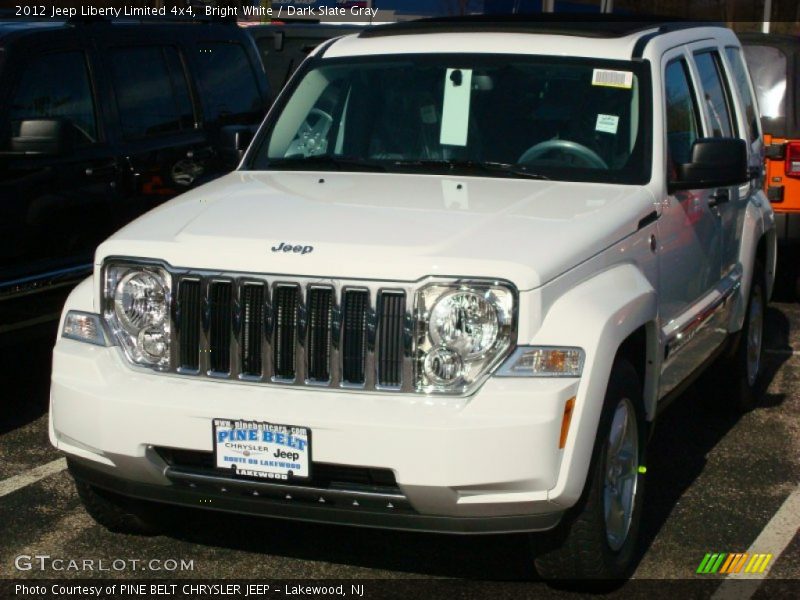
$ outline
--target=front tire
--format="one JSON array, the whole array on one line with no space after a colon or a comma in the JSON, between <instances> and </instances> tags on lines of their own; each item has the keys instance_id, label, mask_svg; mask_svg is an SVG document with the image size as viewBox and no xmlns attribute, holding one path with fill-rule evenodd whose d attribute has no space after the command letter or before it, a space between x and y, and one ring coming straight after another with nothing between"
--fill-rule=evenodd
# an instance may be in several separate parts
<instances>
[{"instance_id":1,"label":"front tire","mask_svg":"<svg viewBox=\"0 0 800 600\"><path fill-rule=\"evenodd\" d=\"M766 281L763 267L759 260L754 265L752 282L747 300L745 319L742 329L731 337L734 341L730 353L722 357L714 367L709 381L712 386L719 385L719 391L715 390L711 395L720 406L730 412L737 413L748 412L754 408L763 389L763 344L766 303Z\"/></svg>"},{"instance_id":2,"label":"front tire","mask_svg":"<svg viewBox=\"0 0 800 600\"><path fill-rule=\"evenodd\" d=\"M594 452L584 492L577 505L569 511L560 525L552 532L534 537L532 541L536 552L535 564L540 577L553 580L599 579L621 579L629 575L633 565L638 544L644 486L644 479L639 467L644 462L645 432L641 387L636 371L627 360L617 359L613 367L600 419Z\"/></svg>"},{"instance_id":3,"label":"front tire","mask_svg":"<svg viewBox=\"0 0 800 600\"><path fill-rule=\"evenodd\" d=\"M766 285L763 265L757 260L754 264L753 276L749 295L745 320L739 341L739 345L733 357L734 363L732 386L733 399L737 409L743 412L752 410L756 404L762 386L763 364L763 337L766 306Z\"/></svg>"}]
</instances>

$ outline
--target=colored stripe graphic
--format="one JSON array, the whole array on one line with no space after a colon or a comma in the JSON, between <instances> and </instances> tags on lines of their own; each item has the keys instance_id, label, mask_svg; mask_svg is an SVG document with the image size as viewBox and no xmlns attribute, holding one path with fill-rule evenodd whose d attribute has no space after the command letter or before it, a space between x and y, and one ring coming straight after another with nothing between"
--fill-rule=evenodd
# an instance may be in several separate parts
<instances>
[{"instance_id":1,"label":"colored stripe graphic","mask_svg":"<svg viewBox=\"0 0 800 600\"><path fill-rule=\"evenodd\" d=\"M707 553L697 570L697 573L706 574L712 574L717 572L726 556L726 553L717 553L711 554Z\"/></svg>"},{"instance_id":2,"label":"colored stripe graphic","mask_svg":"<svg viewBox=\"0 0 800 600\"><path fill-rule=\"evenodd\" d=\"M728 558L720 571L723 574L738 573L744 565L748 557L748 553L733 553L728 556Z\"/></svg>"},{"instance_id":3,"label":"colored stripe graphic","mask_svg":"<svg viewBox=\"0 0 800 600\"><path fill-rule=\"evenodd\" d=\"M734 560L738 558L738 554L729 554L726 560L720 569L720 573L728 573L730 567Z\"/></svg>"},{"instance_id":4,"label":"colored stripe graphic","mask_svg":"<svg viewBox=\"0 0 800 600\"><path fill-rule=\"evenodd\" d=\"M754 554L753 557L745 569L745 573L761 573L765 570L767 565L772 558L772 554Z\"/></svg>"},{"instance_id":5,"label":"colored stripe graphic","mask_svg":"<svg viewBox=\"0 0 800 600\"><path fill-rule=\"evenodd\" d=\"M704 558L701 562L697 569L696 573L706 573L706 567L708 563L710 560L711 554L707 553L706 553Z\"/></svg>"},{"instance_id":6,"label":"colored stripe graphic","mask_svg":"<svg viewBox=\"0 0 800 600\"><path fill-rule=\"evenodd\" d=\"M737 573L739 573L744 566L745 563L748 557L748 553L742 553L739 560L733 569L732 572Z\"/></svg>"},{"instance_id":7,"label":"colored stripe graphic","mask_svg":"<svg viewBox=\"0 0 800 600\"><path fill-rule=\"evenodd\" d=\"M728 574L741 572L744 567L744 573L763 573L774 555L770 554L726 553L707 553L704 557L697 569L697 574Z\"/></svg>"}]
</instances>

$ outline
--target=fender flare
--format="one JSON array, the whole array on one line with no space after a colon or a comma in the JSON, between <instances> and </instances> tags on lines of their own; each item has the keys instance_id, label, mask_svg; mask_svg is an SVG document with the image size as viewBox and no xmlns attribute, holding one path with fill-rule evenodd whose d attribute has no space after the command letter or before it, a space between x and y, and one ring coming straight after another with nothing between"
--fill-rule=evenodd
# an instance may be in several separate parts
<instances>
[{"instance_id":1,"label":"fender flare","mask_svg":"<svg viewBox=\"0 0 800 600\"><path fill-rule=\"evenodd\" d=\"M548 493L549 500L566 507L574 505L582 494L593 453L600 416L613 363L620 345L635 331L644 325L653 325L657 318L657 295L651 283L634 264L622 263L602 272L576 286L558 299L547 312L543 323L531 344L545 346L573 346L582 348L585 353L585 361L566 444L556 484ZM656 340L648 341L648 353L657 346ZM654 326L648 332L656 335ZM645 393L649 386L643 382Z\"/></svg>"},{"instance_id":2,"label":"fender flare","mask_svg":"<svg viewBox=\"0 0 800 600\"><path fill-rule=\"evenodd\" d=\"M741 284L735 306L731 313L731 320L729 324L729 333L737 332L743 327L748 299L753 275L753 267L758 246L763 237L767 235L767 250L766 264L763 265L766 272L767 283L767 298L771 297L772 290L774 286L777 254L777 247L774 215L766 198L762 194L757 197L761 202L749 201L746 207L738 260L742 270Z\"/></svg>"}]
</instances>

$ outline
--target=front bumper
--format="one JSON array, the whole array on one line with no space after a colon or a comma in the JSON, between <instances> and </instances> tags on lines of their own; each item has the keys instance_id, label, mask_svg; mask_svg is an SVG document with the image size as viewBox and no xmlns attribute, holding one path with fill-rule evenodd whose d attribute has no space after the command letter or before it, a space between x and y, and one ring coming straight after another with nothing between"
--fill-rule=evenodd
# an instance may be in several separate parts
<instances>
[{"instance_id":1,"label":"front bumper","mask_svg":"<svg viewBox=\"0 0 800 600\"><path fill-rule=\"evenodd\" d=\"M408 395L386 395L201 380L137 370L125 363L117 347L98 347L60 337L54 351L50 420L51 442L69 455L74 476L123 495L169 503L288 518L368 526L450 532L488 533L550 529L557 524L566 506L550 495L558 478L563 452L557 448L565 402L577 394L578 379L491 379L471 398L449 398ZM312 428L312 463L391 470L397 485L390 489L340 485L323 488L257 481L233 480L215 469L197 469L168 463L155 448L178 448L206 454L212 450L211 420L216 417L298 424Z\"/></svg>"},{"instance_id":2,"label":"front bumper","mask_svg":"<svg viewBox=\"0 0 800 600\"><path fill-rule=\"evenodd\" d=\"M372 505L362 497L357 496L359 505L354 507L349 497L346 505L319 504L319 497L307 497L302 495L309 490L289 489L275 490L282 485L219 479L206 483L167 486L148 484L119 478L97 470L84 461L72 459L69 465L73 477L95 486L127 497L193 508L205 508L232 513L324 523L425 532L468 534L543 531L555 527L561 519L562 512L527 515L492 517L454 517L420 514L413 511ZM288 493L292 498L286 499Z\"/></svg>"}]
</instances>

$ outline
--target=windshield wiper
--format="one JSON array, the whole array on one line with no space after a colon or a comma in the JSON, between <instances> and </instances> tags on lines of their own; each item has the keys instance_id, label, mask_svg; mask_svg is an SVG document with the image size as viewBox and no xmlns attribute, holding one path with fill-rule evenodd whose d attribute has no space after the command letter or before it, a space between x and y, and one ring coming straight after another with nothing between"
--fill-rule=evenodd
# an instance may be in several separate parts
<instances>
[{"instance_id":1,"label":"windshield wiper","mask_svg":"<svg viewBox=\"0 0 800 600\"><path fill-rule=\"evenodd\" d=\"M315 155L306 157L301 156L275 159L270 160L268 164L268 168L277 170L282 169L296 170L298 169L321 170L354 171L382 172L387 171L385 167L378 163L350 157L326 155Z\"/></svg>"},{"instance_id":2,"label":"windshield wiper","mask_svg":"<svg viewBox=\"0 0 800 600\"><path fill-rule=\"evenodd\" d=\"M425 169L443 169L454 172L467 173L471 174L476 173L501 173L513 177L543 180L548 180L548 177L530 170L526 165L520 164L505 163L492 161L453 160L439 159L422 159L418 160L392 160L391 165L399 167L417 167Z\"/></svg>"},{"instance_id":3,"label":"windshield wiper","mask_svg":"<svg viewBox=\"0 0 800 600\"><path fill-rule=\"evenodd\" d=\"M532 179L545 180L549 180L549 177L533 171L526 165L518 163L506 163L490 161L479 163L489 170L507 173L520 177Z\"/></svg>"}]
</instances>

